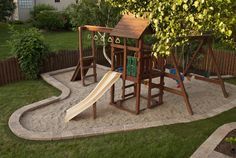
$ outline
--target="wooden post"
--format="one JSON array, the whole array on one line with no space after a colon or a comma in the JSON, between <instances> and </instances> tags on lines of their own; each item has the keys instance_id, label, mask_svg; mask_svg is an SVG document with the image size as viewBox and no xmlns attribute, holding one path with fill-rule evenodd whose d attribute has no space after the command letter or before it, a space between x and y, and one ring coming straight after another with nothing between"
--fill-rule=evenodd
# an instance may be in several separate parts
<instances>
[{"instance_id":1,"label":"wooden post","mask_svg":"<svg viewBox=\"0 0 236 158\"><path fill-rule=\"evenodd\" d=\"M92 31L92 39L91 37L92 41L91 39L92 49L93 62L93 66L94 78L94 82L97 82L97 78L96 67L96 55L95 44L94 35L95 37L95 33L96 32Z\"/></svg>"},{"instance_id":2,"label":"wooden post","mask_svg":"<svg viewBox=\"0 0 236 158\"><path fill-rule=\"evenodd\" d=\"M78 42L79 40L79 45L80 59L80 67L81 75L80 73L81 77L81 78L83 86L85 86L84 76L83 63L83 53L82 38L82 27L79 27L79 34L78 39L79 37Z\"/></svg>"},{"instance_id":3,"label":"wooden post","mask_svg":"<svg viewBox=\"0 0 236 158\"><path fill-rule=\"evenodd\" d=\"M224 97L226 98L228 97L228 93L226 91L223 79L221 77L220 73L219 68L216 61L212 48L212 39L210 38L208 38L208 48L209 54L212 58L213 64L215 67L218 78L220 82L221 87Z\"/></svg>"},{"instance_id":4,"label":"wooden post","mask_svg":"<svg viewBox=\"0 0 236 158\"><path fill-rule=\"evenodd\" d=\"M142 38L139 39L139 44L138 59L137 74L137 79L136 94L136 114L139 114L140 112L140 98L141 86L141 82L142 68L141 69L142 63L142 44L143 46Z\"/></svg>"},{"instance_id":5,"label":"wooden post","mask_svg":"<svg viewBox=\"0 0 236 158\"><path fill-rule=\"evenodd\" d=\"M150 58L149 68L149 72L148 87L148 98L147 102L148 100L147 107L150 108L151 108L152 92L152 87L153 89L152 84L152 58L153 60L152 56L152 54Z\"/></svg>"},{"instance_id":6,"label":"wooden post","mask_svg":"<svg viewBox=\"0 0 236 158\"><path fill-rule=\"evenodd\" d=\"M125 91L126 87L125 89L126 78L127 66L127 41L125 37L124 40L124 52L123 56L124 54L123 61L123 66L122 81L122 100L126 99L125 98Z\"/></svg>"},{"instance_id":7,"label":"wooden post","mask_svg":"<svg viewBox=\"0 0 236 158\"><path fill-rule=\"evenodd\" d=\"M183 82L181 78L180 71L179 71L175 55L172 53L171 52L171 56L173 60L174 67L176 70L176 75L179 82L182 93L182 95L185 101L186 105L186 107L190 115L193 115L193 112L190 104L189 99L184 86Z\"/></svg>"},{"instance_id":8,"label":"wooden post","mask_svg":"<svg viewBox=\"0 0 236 158\"><path fill-rule=\"evenodd\" d=\"M160 88L159 92L160 94L159 99L159 103L157 104L162 104L163 102L164 88L164 83L165 85L164 80L165 75L166 63L166 58L163 58L161 62L162 62L161 65L161 69L160 84Z\"/></svg>"},{"instance_id":9,"label":"wooden post","mask_svg":"<svg viewBox=\"0 0 236 158\"><path fill-rule=\"evenodd\" d=\"M135 83L134 86L134 97L136 97L137 85L137 83ZM139 40L136 40L136 48L140 47L139 46ZM136 54L137 55L138 53L139 52L135 52ZM138 57L138 56L134 56L137 57Z\"/></svg>"},{"instance_id":10,"label":"wooden post","mask_svg":"<svg viewBox=\"0 0 236 158\"><path fill-rule=\"evenodd\" d=\"M94 103L93 106L93 119L96 119L97 115L96 112L97 114L96 110L97 111L96 107L96 103Z\"/></svg>"},{"instance_id":11,"label":"wooden post","mask_svg":"<svg viewBox=\"0 0 236 158\"><path fill-rule=\"evenodd\" d=\"M115 58L114 49L116 49L112 46L114 43L115 38L113 36L112 38L111 53L111 62L112 60L111 69L113 72L115 69ZM110 104L114 104L115 103L114 99L115 91L115 85L112 85L110 92L111 96L110 100Z\"/></svg>"}]
</instances>

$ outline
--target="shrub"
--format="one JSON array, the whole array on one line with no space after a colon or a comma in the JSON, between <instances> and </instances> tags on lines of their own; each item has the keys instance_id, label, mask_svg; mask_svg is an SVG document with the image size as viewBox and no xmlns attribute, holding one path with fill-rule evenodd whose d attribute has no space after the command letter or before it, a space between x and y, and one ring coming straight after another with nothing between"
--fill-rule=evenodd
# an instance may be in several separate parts
<instances>
[{"instance_id":1,"label":"shrub","mask_svg":"<svg viewBox=\"0 0 236 158\"><path fill-rule=\"evenodd\" d=\"M13 53L17 54L18 61L20 65L21 70L24 72L27 79L37 79L39 76L39 69L43 59L47 55L48 51L48 46L44 43L42 34L35 28L32 28L27 30L17 31L12 27L11 28L12 35L9 42L12 48Z\"/></svg>"},{"instance_id":2,"label":"shrub","mask_svg":"<svg viewBox=\"0 0 236 158\"><path fill-rule=\"evenodd\" d=\"M33 10L30 12L32 19L35 19L36 16L43 11L55 11L56 9L52 6L45 4L39 4L35 6L34 6Z\"/></svg>"},{"instance_id":3,"label":"shrub","mask_svg":"<svg viewBox=\"0 0 236 158\"><path fill-rule=\"evenodd\" d=\"M66 17L64 14L64 13L59 12L52 6L44 4L39 4L34 7L32 13L31 11L31 15L33 23L34 26L40 29L53 30L58 30L63 29L66 23L67 23L66 18Z\"/></svg>"},{"instance_id":4,"label":"shrub","mask_svg":"<svg viewBox=\"0 0 236 158\"><path fill-rule=\"evenodd\" d=\"M63 16L60 12L54 11L44 11L40 12L35 18L34 25L35 26L40 29L53 30L58 30L63 29L66 22Z\"/></svg>"}]
</instances>

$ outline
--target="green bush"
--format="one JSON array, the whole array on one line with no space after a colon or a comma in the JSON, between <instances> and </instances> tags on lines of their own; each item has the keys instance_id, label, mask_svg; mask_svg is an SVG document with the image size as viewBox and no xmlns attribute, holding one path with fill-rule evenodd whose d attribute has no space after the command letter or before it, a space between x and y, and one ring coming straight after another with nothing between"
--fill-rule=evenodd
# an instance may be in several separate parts
<instances>
[{"instance_id":1,"label":"green bush","mask_svg":"<svg viewBox=\"0 0 236 158\"><path fill-rule=\"evenodd\" d=\"M17 31L12 27L11 28L12 35L9 42L12 48L13 53L17 54L18 61L20 65L21 70L24 72L27 79L37 79L39 76L39 70L43 60L49 51L48 52L48 47L44 42L44 40L42 34L35 28L31 28L27 30Z\"/></svg>"},{"instance_id":2,"label":"green bush","mask_svg":"<svg viewBox=\"0 0 236 158\"><path fill-rule=\"evenodd\" d=\"M55 11L44 11L40 12L35 18L34 25L35 26L40 29L53 30L60 30L64 28L66 21L62 14L62 13Z\"/></svg>"},{"instance_id":3,"label":"green bush","mask_svg":"<svg viewBox=\"0 0 236 158\"><path fill-rule=\"evenodd\" d=\"M43 11L56 11L56 9L52 6L45 4L39 4L35 6L34 6L33 10L30 12L32 19L35 19L36 16Z\"/></svg>"},{"instance_id":4,"label":"green bush","mask_svg":"<svg viewBox=\"0 0 236 158\"><path fill-rule=\"evenodd\" d=\"M65 14L57 11L54 7L49 5L43 4L38 4L40 5L36 5L31 12L32 21L34 26L40 29L53 30L59 30L64 29L65 26L68 27L67 22L67 18Z\"/></svg>"}]
</instances>

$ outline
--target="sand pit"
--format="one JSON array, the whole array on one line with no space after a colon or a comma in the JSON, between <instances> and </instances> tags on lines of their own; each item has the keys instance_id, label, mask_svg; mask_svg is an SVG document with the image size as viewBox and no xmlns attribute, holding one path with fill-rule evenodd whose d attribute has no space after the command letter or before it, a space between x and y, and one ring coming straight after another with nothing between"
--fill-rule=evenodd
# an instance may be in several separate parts
<instances>
[{"instance_id":1,"label":"sand pit","mask_svg":"<svg viewBox=\"0 0 236 158\"><path fill-rule=\"evenodd\" d=\"M185 81L186 90L187 90L194 113L192 117L188 113L184 103L183 98L166 92L164 96L164 104L152 109L146 109L147 100L141 99L141 107L143 110L140 115L133 115L109 105L110 97L109 90L97 103L97 119L94 120L92 116L92 108L86 110L68 123L65 123L64 119L66 110L81 101L92 91L96 84L92 84L89 86L83 87L81 81L74 82L70 82L73 71L68 71L52 76L57 80L63 84L71 90L70 96L66 99L38 108L32 109L28 111L22 112L22 116L18 116L20 125L13 125L17 122L12 121L13 117L9 120L11 130L17 135L26 139L41 140L64 139L102 134L128 130L132 130L182 122L188 122L213 116L236 106L236 87L226 84L226 88L230 95L229 98L224 98L221 90L219 86L193 79L191 82ZM121 94L121 86L122 80L120 79L116 85L116 99L120 98ZM125 102L125 106L128 106L133 109L135 105L135 98ZM98 81L107 71L103 69L97 69L98 73ZM169 86L176 87L176 82L168 79L164 82ZM147 95L147 87L142 86L142 95ZM21 129L21 134L16 130ZM28 134L23 134L23 131L28 132Z\"/></svg>"}]
</instances>

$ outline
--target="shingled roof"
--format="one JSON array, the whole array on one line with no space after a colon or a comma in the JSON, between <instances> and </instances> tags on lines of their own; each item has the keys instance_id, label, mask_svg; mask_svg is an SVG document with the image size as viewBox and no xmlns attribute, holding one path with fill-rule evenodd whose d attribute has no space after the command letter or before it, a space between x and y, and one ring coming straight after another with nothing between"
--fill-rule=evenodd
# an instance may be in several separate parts
<instances>
[{"instance_id":1,"label":"shingled roof","mask_svg":"<svg viewBox=\"0 0 236 158\"><path fill-rule=\"evenodd\" d=\"M140 18L138 18L133 15L124 15L119 22L115 27L111 33L110 35L112 36L128 38L139 39L145 32L150 26L150 22L146 19Z\"/></svg>"}]
</instances>

